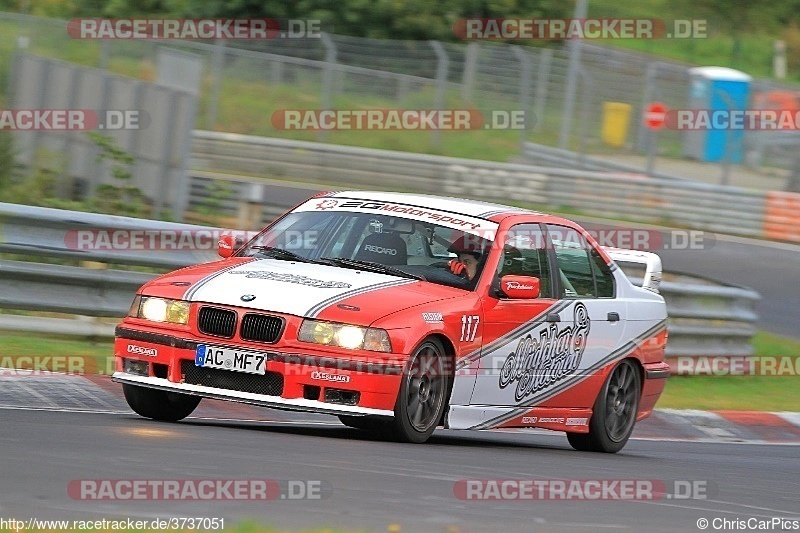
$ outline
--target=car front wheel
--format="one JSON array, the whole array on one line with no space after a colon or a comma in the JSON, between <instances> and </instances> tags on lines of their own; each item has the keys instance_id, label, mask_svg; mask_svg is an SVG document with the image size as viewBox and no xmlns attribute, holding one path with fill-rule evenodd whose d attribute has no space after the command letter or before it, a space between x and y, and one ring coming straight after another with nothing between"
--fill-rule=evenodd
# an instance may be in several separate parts
<instances>
[{"instance_id":1,"label":"car front wheel","mask_svg":"<svg viewBox=\"0 0 800 533\"><path fill-rule=\"evenodd\" d=\"M123 384L123 391L126 401L133 411L142 416L156 420L173 422L178 421L190 415L201 401L201 397L171 392L150 388L126 384Z\"/></svg>"},{"instance_id":2,"label":"car front wheel","mask_svg":"<svg viewBox=\"0 0 800 533\"><path fill-rule=\"evenodd\" d=\"M569 444L576 450L615 453L624 447L633 431L638 411L641 387L641 379L639 371L632 361L627 359L620 362L609 375L594 405L592 417L590 421L588 434L567 433Z\"/></svg>"},{"instance_id":3,"label":"car front wheel","mask_svg":"<svg viewBox=\"0 0 800 533\"><path fill-rule=\"evenodd\" d=\"M438 340L431 338L425 340L414 352L405 371L395 408L395 415L392 426L394 438L403 442L422 443L428 439L435 429L442 417L445 406L449 382L445 369L444 348Z\"/></svg>"}]
</instances>

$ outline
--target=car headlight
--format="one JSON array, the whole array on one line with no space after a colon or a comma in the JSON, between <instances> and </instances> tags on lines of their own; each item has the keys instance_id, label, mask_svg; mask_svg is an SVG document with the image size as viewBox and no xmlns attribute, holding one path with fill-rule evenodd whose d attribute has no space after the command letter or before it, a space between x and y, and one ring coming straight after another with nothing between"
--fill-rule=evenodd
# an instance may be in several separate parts
<instances>
[{"instance_id":1,"label":"car headlight","mask_svg":"<svg viewBox=\"0 0 800 533\"><path fill-rule=\"evenodd\" d=\"M301 325L298 335L298 340L308 342L351 349L361 349L373 351L391 352L391 346L388 334L385 330L376 328L366 328L358 326L306 319Z\"/></svg>"},{"instance_id":2,"label":"car headlight","mask_svg":"<svg viewBox=\"0 0 800 533\"><path fill-rule=\"evenodd\" d=\"M164 322L176 324L188 324L189 310L190 304L186 301L166 299L162 298L137 296L132 304L129 316L132 316L156 322Z\"/></svg>"}]
</instances>

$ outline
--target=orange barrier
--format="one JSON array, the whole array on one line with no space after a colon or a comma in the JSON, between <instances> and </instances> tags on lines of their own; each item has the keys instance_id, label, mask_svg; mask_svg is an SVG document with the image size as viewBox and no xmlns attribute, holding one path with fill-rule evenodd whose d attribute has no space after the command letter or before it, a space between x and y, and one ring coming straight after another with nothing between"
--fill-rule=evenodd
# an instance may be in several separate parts
<instances>
[{"instance_id":1,"label":"orange barrier","mask_svg":"<svg viewBox=\"0 0 800 533\"><path fill-rule=\"evenodd\" d=\"M800 193L771 191L766 193L766 198L763 234L765 238L787 241L800 242Z\"/></svg>"}]
</instances>

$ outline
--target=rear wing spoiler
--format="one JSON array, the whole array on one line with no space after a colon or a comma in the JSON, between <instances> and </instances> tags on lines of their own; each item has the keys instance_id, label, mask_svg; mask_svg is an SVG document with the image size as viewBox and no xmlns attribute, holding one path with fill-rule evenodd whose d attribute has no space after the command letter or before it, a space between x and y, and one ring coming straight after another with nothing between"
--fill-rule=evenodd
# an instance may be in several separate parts
<instances>
[{"instance_id":1,"label":"rear wing spoiler","mask_svg":"<svg viewBox=\"0 0 800 533\"><path fill-rule=\"evenodd\" d=\"M655 293L659 293L659 289L662 278L662 265L660 257L656 253L642 251L605 247L604 250L614 262L633 263L639 264L644 266L645 271L641 287Z\"/></svg>"}]
</instances>

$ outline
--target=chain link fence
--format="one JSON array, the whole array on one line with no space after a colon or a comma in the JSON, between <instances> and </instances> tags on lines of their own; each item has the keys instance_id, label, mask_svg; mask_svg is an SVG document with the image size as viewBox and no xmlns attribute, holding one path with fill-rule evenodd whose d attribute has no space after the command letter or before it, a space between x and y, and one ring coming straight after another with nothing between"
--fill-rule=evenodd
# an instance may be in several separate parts
<instances>
[{"instance_id":1,"label":"chain link fence","mask_svg":"<svg viewBox=\"0 0 800 533\"><path fill-rule=\"evenodd\" d=\"M158 50L164 47L191 52L202 60L204 67L199 94L198 127L209 130L351 144L360 142L343 132L290 132L278 130L269 122L273 112L282 109L348 109L352 108L524 110L533 114L536 122L520 133L520 147L525 141L586 153L646 153L650 140L640 117L649 101L661 101L673 108L686 108L691 84L685 63L658 60L649 55L582 42L575 91L569 91L569 46L562 48L542 48L485 42L456 43L382 40L323 34L321 38L280 39L257 41L100 41L78 40L68 37L64 21L0 13L0 46L26 48L28 52L99 67L127 76L155 81ZM792 168L800 138L772 131L748 136L749 164ZM629 105L630 115L616 127L626 129L621 143L613 148L603 141L604 104L613 102ZM681 131L664 129L658 135L658 154L676 157L681 156ZM755 92L796 89L759 79L752 85ZM427 135L426 148L434 151L440 142L439 132L414 132L415 136ZM4 75L12 76L8 64Z\"/></svg>"}]
</instances>

